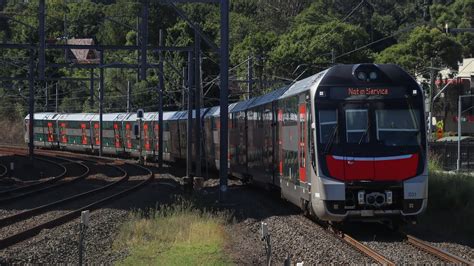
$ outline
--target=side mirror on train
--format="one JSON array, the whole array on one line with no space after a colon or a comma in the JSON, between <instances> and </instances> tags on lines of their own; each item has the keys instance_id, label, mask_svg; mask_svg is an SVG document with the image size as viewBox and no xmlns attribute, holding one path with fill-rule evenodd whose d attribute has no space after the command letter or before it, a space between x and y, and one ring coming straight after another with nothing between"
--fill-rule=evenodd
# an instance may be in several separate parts
<instances>
[{"instance_id":1,"label":"side mirror on train","mask_svg":"<svg viewBox=\"0 0 474 266\"><path fill-rule=\"evenodd\" d=\"M134 134L137 140L138 139L140 138L140 129L138 124L135 124L134 127Z\"/></svg>"}]
</instances>

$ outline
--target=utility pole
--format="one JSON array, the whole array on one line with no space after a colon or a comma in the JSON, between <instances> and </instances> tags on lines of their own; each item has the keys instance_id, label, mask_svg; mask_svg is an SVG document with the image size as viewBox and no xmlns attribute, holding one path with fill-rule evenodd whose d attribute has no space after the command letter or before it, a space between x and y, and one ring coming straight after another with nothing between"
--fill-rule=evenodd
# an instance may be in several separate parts
<instances>
[{"instance_id":1,"label":"utility pole","mask_svg":"<svg viewBox=\"0 0 474 266\"><path fill-rule=\"evenodd\" d=\"M251 95L253 83L253 61L252 56L249 55L248 57L247 64L248 71L247 72L247 78L248 82L247 87L247 91L245 99L249 100Z\"/></svg>"},{"instance_id":2,"label":"utility pole","mask_svg":"<svg viewBox=\"0 0 474 266\"><path fill-rule=\"evenodd\" d=\"M93 110L94 104L94 70L95 69L91 68L90 73L90 99L89 103L90 105L90 109Z\"/></svg>"},{"instance_id":3,"label":"utility pole","mask_svg":"<svg viewBox=\"0 0 474 266\"><path fill-rule=\"evenodd\" d=\"M29 158L33 163L34 151L34 50L30 49L29 75L29 126L28 130L29 138Z\"/></svg>"},{"instance_id":4,"label":"utility pole","mask_svg":"<svg viewBox=\"0 0 474 266\"><path fill-rule=\"evenodd\" d=\"M102 49L100 52L100 76L99 87L100 85L99 92L99 156L102 156L103 152L103 109L104 89L104 52Z\"/></svg>"},{"instance_id":5,"label":"utility pole","mask_svg":"<svg viewBox=\"0 0 474 266\"><path fill-rule=\"evenodd\" d=\"M220 105L220 126L221 131L220 138L220 157L219 164L220 188L219 199L221 202L225 201L228 183L228 97L229 65L229 0L221 0L220 5L220 18L221 22L220 35Z\"/></svg>"},{"instance_id":6,"label":"utility pole","mask_svg":"<svg viewBox=\"0 0 474 266\"><path fill-rule=\"evenodd\" d=\"M127 81L127 106L126 108L128 113L132 112L131 111L131 82L129 81Z\"/></svg>"},{"instance_id":7,"label":"utility pole","mask_svg":"<svg viewBox=\"0 0 474 266\"><path fill-rule=\"evenodd\" d=\"M162 50L159 53L159 117L158 121L159 123L158 142L159 140L158 147L158 163L161 171L163 167L163 130L163 96L165 88L164 75L164 55ZM160 29L159 34L159 43L162 48L165 44L164 39L163 31L164 30Z\"/></svg>"},{"instance_id":8,"label":"utility pole","mask_svg":"<svg viewBox=\"0 0 474 266\"><path fill-rule=\"evenodd\" d=\"M192 180L192 132L193 102L193 82L194 76L193 71L194 73L193 62L193 52L189 51L188 54L188 79L187 112L187 137L186 148L187 152L186 159L187 168L186 174L187 178Z\"/></svg>"},{"instance_id":9,"label":"utility pole","mask_svg":"<svg viewBox=\"0 0 474 266\"><path fill-rule=\"evenodd\" d=\"M55 113L58 113L58 94L59 80L56 84L55 89Z\"/></svg>"},{"instance_id":10,"label":"utility pole","mask_svg":"<svg viewBox=\"0 0 474 266\"><path fill-rule=\"evenodd\" d=\"M186 79L187 81L187 68L185 67L183 67L182 71L182 75L183 79L182 82L182 87L181 92L182 90L181 97L181 108L184 109L185 107L185 97L187 85Z\"/></svg>"},{"instance_id":11,"label":"utility pole","mask_svg":"<svg viewBox=\"0 0 474 266\"><path fill-rule=\"evenodd\" d=\"M434 60L432 57L431 61L430 78L430 86L429 95L428 97L430 102L429 107L429 132L428 140L431 141L433 140L432 133L432 125L433 109L433 105L432 103L434 99L432 99L434 90L435 88L435 75Z\"/></svg>"},{"instance_id":12,"label":"utility pole","mask_svg":"<svg viewBox=\"0 0 474 266\"><path fill-rule=\"evenodd\" d=\"M202 160L201 155L202 148L201 137L201 93L200 78L201 80L200 65L200 56L201 44L200 46L201 39L197 31L195 31L195 49L194 53L195 57L194 65L195 69L195 102L196 117L195 119L196 123L195 128L196 128L195 137L195 145L196 167L195 174L198 178L202 176L201 171L201 164Z\"/></svg>"},{"instance_id":13,"label":"utility pole","mask_svg":"<svg viewBox=\"0 0 474 266\"><path fill-rule=\"evenodd\" d=\"M148 34L148 30L149 0L142 0L141 22L141 28L140 32L141 40L140 47L141 51L140 64L140 79L142 80L146 80L147 78L147 52Z\"/></svg>"},{"instance_id":14,"label":"utility pole","mask_svg":"<svg viewBox=\"0 0 474 266\"><path fill-rule=\"evenodd\" d=\"M38 17L39 25L38 32L39 30L39 49L38 53L39 61L38 68L39 76L39 80L43 81L45 78L45 0L39 0L39 13Z\"/></svg>"},{"instance_id":15,"label":"utility pole","mask_svg":"<svg viewBox=\"0 0 474 266\"><path fill-rule=\"evenodd\" d=\"M48 102L49 100L49 91L48 84L46 81L45 90L45 111L48 112L49 106Z\"/></svg>"}]
</instances>

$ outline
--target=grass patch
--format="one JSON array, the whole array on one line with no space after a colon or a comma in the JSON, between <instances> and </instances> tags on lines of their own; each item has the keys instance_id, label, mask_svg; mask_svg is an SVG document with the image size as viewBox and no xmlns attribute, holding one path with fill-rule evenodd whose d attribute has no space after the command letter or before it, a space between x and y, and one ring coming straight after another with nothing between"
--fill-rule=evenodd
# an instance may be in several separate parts
<instances>
[{"instance_id":1,"label":"grass patch","mask_svg":"<svg viewBox=\"0 0 474 266\"><path fill-rule=\"evenodd\" d=\"M129 221L122 225L118 236L114 243L114 248L121 250L127 249L130 255L118 264L125 265L149 264L158 265L228 265L230 261L224 252L224 247L228 236L225 230L226 215L197 210L190 203L182 203L176 205L163 207L159 210L154 210L147 213L141 212L134 212L131 216Z\"/></svg>"},{"instance_id":2,"label":"grass patch","mask_svg":"<svg viewBox=\"0 0 474 266\"><path fill-rule=\"evenodd\" d=\"M430 226L440 226L445 233L458 234L463 234L474 235L474 205L474 176L459 174L451 174L435 171L430 171L429 180L428 208L425 214L420 217L420 222Z\"/></svg>"}]
</instances>

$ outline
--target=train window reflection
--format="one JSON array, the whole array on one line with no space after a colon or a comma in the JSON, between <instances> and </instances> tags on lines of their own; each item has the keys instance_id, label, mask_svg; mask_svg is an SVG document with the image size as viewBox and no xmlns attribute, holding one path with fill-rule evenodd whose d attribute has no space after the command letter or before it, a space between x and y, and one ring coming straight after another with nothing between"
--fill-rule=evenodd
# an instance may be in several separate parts
<instances>
[{"instance_id":1,"label":"train window reflection","mask_svg":"<svg viewBox=\"0 0 474 266\"><path fill-rule=\"evenodd\" d=\"M320 110L319 112L320 128L320 139L321 143L327 143L330 139L333 134L335 134L334 130L335 130L337 123L337 111L338 110L335 109L331 110ZM333 141L337 143L337 138Z\"/></svg>"},{"instance_id":2,"label":"train window reflection","mask_svg":"<svg viewBox=\"0 0 474 266\"><path fill-rule=\"evenodd\" d=\"M386 110L376 110L377 139L387 146L413 145L417 145L420 141L418 121L419 114L419 110L407 109L390 109Z\"/></svg>"},{"instance_id":3,"label":"train window reflection","mask_svg":"<svg viewBox=\"0 0 474 266\"><path fill-rule=\"evenodd\" d=\"M368 143L368 109L346 109L346 139L347 143Z\"/></svg>"}]
</instances>

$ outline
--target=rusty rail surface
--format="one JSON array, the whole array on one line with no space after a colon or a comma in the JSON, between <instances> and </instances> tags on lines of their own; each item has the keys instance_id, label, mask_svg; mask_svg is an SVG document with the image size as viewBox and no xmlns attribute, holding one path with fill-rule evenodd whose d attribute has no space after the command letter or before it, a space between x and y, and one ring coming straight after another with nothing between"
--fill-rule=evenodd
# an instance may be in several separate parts
<instances>
[{"instance_id":1,"label":"rusty rail surface","mask_svg":"<svg viewBox=\"0 0 474 266\"><path fill-rule=\"evenodd\" d=\"M397 265L396 264L379 253L373 249L365 245L353 238L346 234L342 233L341 239L356 249L369 257L373 259L377 262L383 265L393 266Z\"/></svg>"},{"instance_id":2,"label":"rusty rail surface","mask_svg":"<svg viewBox=\"0 0 474 266\"><path fill-rule=\"evenodd\" d=\"M453 263L457 265L474 265L474 262L470 262L465 259L438 248L433 246L428 243L413 236L403 233L406 238L406 241L415 247L420 249L437 257L449 263Z\"/></svg>"},{"instance_id":3,"label":"rusty rail surface","mask_svg":"<svg viewBox=\"0 0 474 266\"><path fill-rule=\"evenodd\" d=\"M23 231L0 240L0 249L3 249L25 240L38 234L42 230L56 227L74 219L80 217L82 210L88 210L92 211L96 210L99 206L111 200L119 198L140 188L149 182L154 178L153 172L149 169L139 165L132 165L146 171L147 178L146 179L130 188L121 191L110 196L103 198L92 203L72 211L61 216L30 228ZM91 193L98 191L97 190L86 192ZM126 174L128 179L128 172L127 174ZM111 186L107 185L109 187Z\"/></svg>"}]
</instances>

